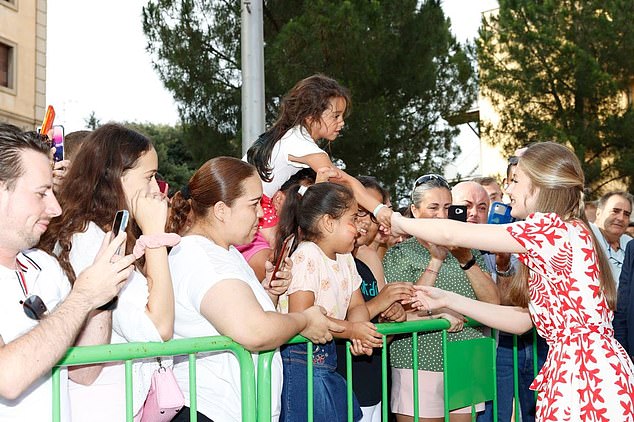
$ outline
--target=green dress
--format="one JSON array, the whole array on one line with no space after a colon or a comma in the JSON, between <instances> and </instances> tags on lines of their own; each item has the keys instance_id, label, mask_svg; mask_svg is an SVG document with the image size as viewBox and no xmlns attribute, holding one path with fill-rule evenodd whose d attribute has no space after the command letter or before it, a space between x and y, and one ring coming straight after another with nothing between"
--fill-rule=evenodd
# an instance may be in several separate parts
<instances>
[{"instance_id":1,"label":"green dress","mask_svg":"<svg viewBox=\"0 0 634 422\"><path fill-rule=\"evenodd\" d=\"M383 260L386 282L408 282L415 283L427 267L431 259L431 253L418 242L416 238L412 237L389 249ZM469 298L476 299L475 293L467 276L460 266L459 261L449 252L439 271L436 281L435 286L442 289L454 292ZM419 369L428 371L443 372L442 335L440 331L432 332L419 334L418 341ZM412 369L413 365L411 349L412 341L412 335L398 335L390 345L390 361L393 368ZM484 337L481 328L465 327L462 331L455 333L448 333L448 341L466 340ZM479 251L472 251L478 266L487 273L484 259Z\"/></svg>"}]
</instances>

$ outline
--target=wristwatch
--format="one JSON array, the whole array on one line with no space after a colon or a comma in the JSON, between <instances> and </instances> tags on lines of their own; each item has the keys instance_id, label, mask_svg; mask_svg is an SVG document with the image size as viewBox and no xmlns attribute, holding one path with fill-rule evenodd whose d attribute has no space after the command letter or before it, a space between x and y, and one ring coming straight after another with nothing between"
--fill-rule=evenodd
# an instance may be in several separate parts
<instances>
[{"instance_id":1,"label":"wristwatch","mask_svg":"<svg viewBox=\"0 0 634 422\"><path fill-rule=\"evenodd\" d=\"M507 270L503 271L499 271L497 266L496 264L495 271L498 277L509 277L515 274L515 269L513 265L511 264L509 264L509 268Z\"/></svg>"},{"instance_id":2,"label":"wristwatch","mask_svg":"<svg viewBox=\"0 0 634 422\"><path fill-rule=\"evenodd\" d=\"M475 256L472 255L472 258L467 262L463 265L460 265L461 269L465 271L469 270L476 262L476 260Z\"/></svg>"}]
</instances>

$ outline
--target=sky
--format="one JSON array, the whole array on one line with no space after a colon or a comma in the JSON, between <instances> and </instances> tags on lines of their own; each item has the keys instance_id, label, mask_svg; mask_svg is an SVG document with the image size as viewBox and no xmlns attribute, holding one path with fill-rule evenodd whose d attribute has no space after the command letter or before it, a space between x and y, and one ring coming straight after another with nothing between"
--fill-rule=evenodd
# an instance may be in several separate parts
<instances>
[{"instance_id":1,"label":"sky","mask_svg":"<svg viewBox=\"0 0 634 422\"><path fill-rule=\"evenodd\" d=\"M48 0L47 68L46 101L56 107L56 124L63 124L68 132L85 128L85 121L93 111L102 124L109 121L129 121L174 124L178 121L177 109L171 95L164 87L152 67L150 54L145 51L146 41L142 29L142 7L148 0ZM459 41L475 38L480 21L481 12L497 7L497 0L443 0L445 12L451 20L454 32Z\"/></svg>"}]
</instances>

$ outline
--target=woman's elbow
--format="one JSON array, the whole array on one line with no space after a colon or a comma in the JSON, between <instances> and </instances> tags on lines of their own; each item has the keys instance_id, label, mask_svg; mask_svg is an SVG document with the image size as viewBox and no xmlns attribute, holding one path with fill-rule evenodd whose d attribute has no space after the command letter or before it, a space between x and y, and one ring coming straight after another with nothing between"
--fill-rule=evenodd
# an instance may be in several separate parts
<instances>
[{"instance_id":1,"label":"woman's elbow","mask_svg":"<svg viewBox=\"0 0 634 422\"><path fill-rule=\"evenodd\" d=\"M172 339L173 337L173 333L174 325L172 320L170 324L170 322L166 322L156 327L159 334L162 340L163 341L167 341Z\"/></svg>"}]
</instances>

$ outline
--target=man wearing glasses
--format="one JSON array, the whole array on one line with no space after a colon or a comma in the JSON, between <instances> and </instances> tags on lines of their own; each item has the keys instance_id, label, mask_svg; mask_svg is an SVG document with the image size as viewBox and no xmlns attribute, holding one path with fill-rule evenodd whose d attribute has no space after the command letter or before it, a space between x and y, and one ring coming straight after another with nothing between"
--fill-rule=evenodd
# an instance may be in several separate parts
<instances>
[{"instance_id":1,"label":"man wearing glasses","mask_svg":"<svg viewBox=\"0 0 634 422\"><path fill-rule=\"evenodd\" d=\"M117 247L124 242L125 236L121 235L109 244L104 243L95 263L79 276L72 289L56 260L43 252L31 248L36 245L52 219L62 212L52 190L52 175L49 148L36 134L23 133L16 127L0 123L0 274L2 290L0 294L0 420L23 421L50 420L52 415L52 394L51 369L73 343L81 329L88 314L114 297L122 286L132 269L133 256L112 259ZM68 420L67 391L62 385L62 420ZM64 385L67 377L64 370L62 377Z\"/></svg>"},{"instance_id":2,"label":"man wearing glasses","mask_svg":"<svg viewBox=\"0 0 634 422\"><path fill-rule=\"evenodd\" d=\"M618 287L620 274L624 260L626 246L632 238L625 233L629 223L632 210L632 195L627 192L621 191L613 191L604 195L599 199L597 204L596 219L594 223L590 225L609 262L616 285Z\"/></svg>"}]
</instances>

